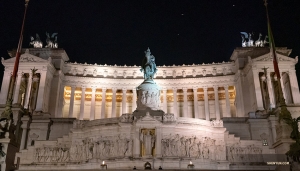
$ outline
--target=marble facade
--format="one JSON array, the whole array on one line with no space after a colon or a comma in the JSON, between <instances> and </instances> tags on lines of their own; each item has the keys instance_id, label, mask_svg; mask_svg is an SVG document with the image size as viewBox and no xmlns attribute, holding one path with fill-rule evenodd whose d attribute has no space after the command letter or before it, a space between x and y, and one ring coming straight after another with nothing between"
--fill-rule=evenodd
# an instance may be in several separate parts
<instances>
[{"instance_id":1,"label":"marble facade","mask_svg":"<svg viewBox=\"0 0 300 171\"><path fill-rule=\"evenodd\" d=\"M141 169L146 162L150 162L155 169L161 166L165 169L185 169L191 160L195 169L233 170L237 168L252 170L255 165L257 169L275 169L265 163L280 160L274 154L283 155L285 150L278 150L277 123L277 117L257 118L249 117L249 113L264 110L269 107L275 109L278 105L276 87L278 83L274 73L272 59L267 48L244 47L235 49L229 62L172 66L157 66L158 70L155 76L155 82L160 88L154 108L163 111L163 117L147 115L139 118L133 117L133 113L138 106L136 102L142 102L136 89L142 82L143 74L139 70L141 66L122 66L66 62L70 59L63 49L36 48L24 49L21 58L14 96L14 116L17 126L21 130L17 136L20 149L15 158L15 162L19 170L46 170L97 169L103 160L111 169L131 169L135 166ZM282 75L282 85L288 109L294 118L300 116L300 102L299 89L295 69L298 59L289 57L291 50L286 48L278 48L279 67ZM2 63L5 67L0 96L0 102L5 102L11 73L13 68L15 51L10 51L11 59L2 59ZM32 118L24 115L23 108L33 111ZM35 75L30 74L33 68L39 69ZM270 95L270 104L267 103L266 92ZM268 68L268 76L264 75L263 68ZM1 105L0 112L5 108Z\"/></svg>"}]
</instances>

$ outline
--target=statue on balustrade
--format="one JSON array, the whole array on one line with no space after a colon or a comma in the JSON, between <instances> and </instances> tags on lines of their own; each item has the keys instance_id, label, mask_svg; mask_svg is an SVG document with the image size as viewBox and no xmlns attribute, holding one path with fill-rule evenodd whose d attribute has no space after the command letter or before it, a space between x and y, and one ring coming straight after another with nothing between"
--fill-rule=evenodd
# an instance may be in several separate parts
<instances>
[{"instance_id":1,"label":"statue on balustrade","mask_svg":"<svg viewBox=\"0 0 300 171\"><path fill-rule=\"evenodd\" d=\"M151 54L149 47L146 52L145 50L145 56L142 62L142 65L141 72L145 73L144 74L144 79L147 80L151 80L153 79L155 74L157 71L156 65L155 62L155 57L152 55Z\"/></svg>"}]
</instances>

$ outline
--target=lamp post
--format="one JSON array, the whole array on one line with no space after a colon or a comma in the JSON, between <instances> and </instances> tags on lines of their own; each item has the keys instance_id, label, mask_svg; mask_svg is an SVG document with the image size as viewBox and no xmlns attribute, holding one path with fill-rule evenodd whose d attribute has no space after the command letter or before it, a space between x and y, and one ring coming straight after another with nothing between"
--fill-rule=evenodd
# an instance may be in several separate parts
<instances>
[{"instance_id":1,"label":"lamp post","mask_svg":"<svg viewBox=\"0 0 300 171\"><path fill-rule=\"evenodd\" d=\"M15 92L13 92L16 80L19 65L19 61L20 59L22 46L23 38L24 27L26 15L29 0L25 0L25 8L22 25L21 28L20 36L18 44L18 46L15 59L14 67L10 82L10 83L7 100L6 103L5 109L1 115L0 120L0 121L7 120L8 120L11 125L12 121L12 112L11 107L12 109L13 93Z\"/></svg>"}]
</instances>

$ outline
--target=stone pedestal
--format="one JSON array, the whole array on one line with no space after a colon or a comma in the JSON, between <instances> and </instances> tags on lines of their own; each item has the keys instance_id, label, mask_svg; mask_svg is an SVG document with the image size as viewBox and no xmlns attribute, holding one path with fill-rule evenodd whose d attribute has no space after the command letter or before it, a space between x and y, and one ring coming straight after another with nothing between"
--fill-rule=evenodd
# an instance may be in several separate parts
<instances>
[{"instance_id":1,"label":"stone pedestal","mask_svg":"<svg viewBox=\"0 0 300 171\"><path fill-rule=\"evenodd\" d=\"M133 112L133 116L137 117L135 118L140 118L144 116L146 116L146 114L148 111L150 115L159 120L162 120L162 117L164 113L160 108L159 106L160 104L160 88L154 81L149 79L150 80L146 80L141 84L137 87L137 93L138 97L137 104L137 109Z\"/></svg>"}]
</instances>

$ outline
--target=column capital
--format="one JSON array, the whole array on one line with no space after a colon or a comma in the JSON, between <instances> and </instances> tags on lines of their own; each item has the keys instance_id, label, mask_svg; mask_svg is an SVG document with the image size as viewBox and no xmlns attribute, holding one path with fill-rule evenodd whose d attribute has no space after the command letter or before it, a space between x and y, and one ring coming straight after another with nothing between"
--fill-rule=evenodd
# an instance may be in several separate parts
<instances>
[{"instance_id":1,"label":"column capital","mask_svg":"<svg viewBox=\"0 0 300 171\"><path fill-rule=\"evenodd\" d=\"M94 91L95 92L97 88L96 86L92 86L91 88L93 92Z\"/></svg>"},{"instance_id":2,"label":"column capital","mask_svg":"<svg viewBox=\"0 0 300 171\"><path fill-rule=\"evenodd\" d=\"M167 88L165 87L162 88L163 91L167 91Z\"/></svg>"},{"instance_id":3,"label":"column capital","mask_svg":"<svg viewBox=\"0 0 300 171\"><path fill-rule=\"evenodd\" d=\"M172 87L173 92L174 91L177 91L178 88L176 87Z\"/></svg>"},{"instance_id":4,"label":"column capital","mask_svg":"<svg viewBox=\"0 0 300 171\"><path fill-rule=\"evenodd\" d=\"M185 92L187 92L188 87L187 89L187 87L184 87L181 89Z\"/></svg>"},{"instance_id":5,"label":"column capital","mask_svg":"<svg viewBox=\"0 0 300 171\"><path fill-rule=\"evenodd\" d=\"M193 86L193 91L197 91L198 89L198 87L196 85L194 88Z\"/></svg>"},{"instance_id":6,"label":"column capital","mask_svg":"<svg viewBox=\"0 0 300 171\"><path fill-rule=\"evenodd\" d=\"M202 87L204 91L207 91L209 89L207 88L209 87L205 86L203 87Z\"/></svg>"},{"instance_id":7,"label":"column capital","mask_svg":"<svg viewBox=\"0 0 300 171\"><path fill-rule=\"evenodd\" d=\"M123 93L127 91L127 88L122 88L122 91Z\"/></svg>"},{"instance_id":8,"label":"column capital","mask_svg":"<svg viewBox=\"0 0 300 171\"><path fill-rule=\"evenodd\" d=\"M75 90L76 86L77 85L70 85L71 89L71 90Z\"/></svg>"},{"instance_id":9,"label":"column capital","mask_svg":"<svg viewBox=\"0 0 300 171\"><path fill-rule=\"evenodd\" d=\"M102 87L102 93L103 91L106 92L107 88L106 87Z\"/></svg>"},{"instance_id":10,"label":"column capital","mask_svg":"<svg viewBox=\"0 0 300 171\"><path fill-rule=\"evenodd\" d=\"M227 90L228 90L229 86L230 85L224 85L224 89Z\"/></svg>"},{"instance_id":11,"label":"column capital","mask_svg":"<svg viewBox=\"0 0 300 171\"><path fill-rule=\"evenodd\" d=\"M116 87L112 87L112 91L115 93L117 90L117 88Z\"/></svg>"},{"instance_id":12,"label":"column capital","mask_svg":"<svg viewBox=\"0 0 300 171\"><path fill-rule=\"evenodd\" d=\"M217 85L213 85L213 88L217 90L218 90L219 86Z\"/></svg>"},{"instance_id":13,"label":"column capital","mask_svg":"<svg viewBox=\"0 0 300 171\"><path fill-rule=\"evenodd\" d=\"M81 88L82 90L86 90L87 87L83 85L81 85Z\"/></svg>"},{"instance_id":14,"label":"column capital","mask_svg":"<svg viewBox=\"0 0 300 171\"><path fill-rule=\"evenodd\" d=\"M18 71L17 74L19 76L23 76L24 72L22 71Z\"/></svg>"}]
</instances>

